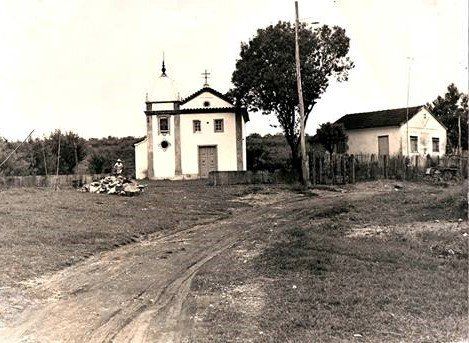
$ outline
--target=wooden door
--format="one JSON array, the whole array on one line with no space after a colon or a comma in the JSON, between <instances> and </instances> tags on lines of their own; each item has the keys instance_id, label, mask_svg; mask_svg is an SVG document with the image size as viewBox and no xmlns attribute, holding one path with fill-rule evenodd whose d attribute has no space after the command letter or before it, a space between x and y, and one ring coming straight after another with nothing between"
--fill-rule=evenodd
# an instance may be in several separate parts
<instances>
[{"instance_id":1,"label":"wooden door","mask_svg":"<svg viewBox=\"0 0 469 343\"><path fill-rule=\"evenodd\" d=\"M199 177L204 178L208 177L210 171L217 171L217 150L216 146L199 146L198 153L199 175Z\"/></svg>"},{"instance_id":2,"label":"wooden door","mask_svg":"<svg viewBox=\"0 0 469 343\"><path fill-rule=\"evenodd\" d=\"M388 155L389 155L389 136L387 135L383 136L378 136L378 152L379 156Z\"/></svg>"}]
</instances>

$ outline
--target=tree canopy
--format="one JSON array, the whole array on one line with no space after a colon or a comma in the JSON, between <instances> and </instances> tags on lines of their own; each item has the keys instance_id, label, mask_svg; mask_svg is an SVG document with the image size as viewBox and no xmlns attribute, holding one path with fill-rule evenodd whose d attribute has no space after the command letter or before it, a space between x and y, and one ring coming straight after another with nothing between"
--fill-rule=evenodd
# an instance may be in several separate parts
<instances>
[{"instance_id":1,"label":"tree canopy","mask_svg":"<svg viewBox=\"0 0 469 343\"><path fill-rule=\"evenodd\" d=\"M458 131L458 118L461 117L461 136L462 148L467 151L468 147L468 95L458 91L458 88L452 83L447 87L447 91L442 98L442 96L438 96L432 103L427 105L432 112L447 128L448 141L447 150L450 152L454 150L458 147L458 139L459 135Z\"/></svg>"},{"instance_id":2,"label":"tree canopy","mask_svg":"<svg viewBox=\"0 0 469 343\"><path fill-rule=\"evenodd\" d=\"M341 124L337 124L328 122L321 125L313 139L313 143L319 143L330 153L336 152L341 153L346 151L348 137L345 132L344 126Z\"/></svg>"},{"instance_id":3,"label":"tree canopy","mask_svg":"<svg viewBox=\"0 0 469 343\"><path fill-rule=\"evenodd\" d=\"M295 30L293 25L288 22L280 22L263 29L259 29L256 36L247 43L242 43L240 57L236 64L236 68L232 76L234 87L229 93L239 104L247 106L249 110L276 115L292 153L292 159L298 161L299 130L300 126L298 110L298 97L296 81L295 58ZM299 39L303 94L305 109L305 123L321 95L327 88L332 79L343 81L348 79L348 72L354 65L347 55L349 51L349 39L346 35L344 29L337 26L331 27L324 25L314 29L309 25L302 23L299 28Z\"/></svg>"}]
</instances>

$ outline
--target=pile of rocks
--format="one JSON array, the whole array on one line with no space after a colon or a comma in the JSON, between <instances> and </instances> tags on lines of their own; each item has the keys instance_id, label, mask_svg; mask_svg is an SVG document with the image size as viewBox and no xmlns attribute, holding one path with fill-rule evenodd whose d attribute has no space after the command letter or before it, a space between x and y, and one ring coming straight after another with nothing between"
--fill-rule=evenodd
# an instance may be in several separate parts
<instances>
[{"instance_id":1,"label":"pile of rocks","mask_svg":"<svg viewBox=\"0 0 469 343\"><path fill-rule=\"evenodd\" d=\"M146 185L141 185L134 180L132 180L123 176L107 176L99 180L84 185L80 190L84 192L97 193L114 194L126 196L132 196L137 195L142 192Z\"/></svg>"}]
</instances>

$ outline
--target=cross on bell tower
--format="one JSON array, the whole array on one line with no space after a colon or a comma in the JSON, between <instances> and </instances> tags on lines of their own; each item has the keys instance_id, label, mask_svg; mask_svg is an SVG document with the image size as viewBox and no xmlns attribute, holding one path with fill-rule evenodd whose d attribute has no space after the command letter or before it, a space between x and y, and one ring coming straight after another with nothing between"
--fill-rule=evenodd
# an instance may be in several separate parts
<instances>
[{"instance_id":1,"label":"cross on bell tower","mask_svg":"<svg viewBox=\"0 0 469 343\"><path fill-rule=\"evenodd\" d=\"M209 75L211 75L211 73L207 72L207 70L205 70L205 72L200 75L204 76L205 81L204 86L204 87L208 87L209 86L208 81Z\"/></svg>"}]
</instances>

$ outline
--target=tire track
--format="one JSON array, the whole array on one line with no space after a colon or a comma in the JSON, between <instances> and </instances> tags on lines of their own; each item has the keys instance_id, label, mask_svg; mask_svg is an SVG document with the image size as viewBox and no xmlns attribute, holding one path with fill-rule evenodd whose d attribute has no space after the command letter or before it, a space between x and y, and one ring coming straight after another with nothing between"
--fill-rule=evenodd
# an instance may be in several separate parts
<instances>
[{"instance_id":1,"label":"tire track","mask_svg":"<svg viewBox=\"0 0 469 343\"><path fill-rule=\"evenodd\" d=\"M189 330L188 321L183 314L183 304L190 292L190 286L194 276L206 263L244 239L249 232L262 225L267 225L276 211L285 211L290 206L297 206L299 200L307 201L312 199L288 193L276 197L277 201L272 201L263 205L234 211L231 217L194 226L161 236L151 237L146 241L129 244L104 254L100 258L95 257L53 275L40 286L41 290L59 294L39 307L31 309L22 315L12 327L0 329L0 342L6 342L178 342Z\"/></svg>"}]
</instances>

